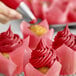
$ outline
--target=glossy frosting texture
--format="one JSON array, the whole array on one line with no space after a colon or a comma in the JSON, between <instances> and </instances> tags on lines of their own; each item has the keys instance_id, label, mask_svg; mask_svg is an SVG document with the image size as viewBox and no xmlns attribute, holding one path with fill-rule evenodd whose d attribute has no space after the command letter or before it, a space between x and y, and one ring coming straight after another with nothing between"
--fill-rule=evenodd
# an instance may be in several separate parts
<instances>
[{"instance_id":1,"label":"glossy frosting texture","mask_svg":"<svg viewBox=\"0 0 76 76\"><path fill-rule=\"evenodd\" d=\"M52 64L53 64L56 59L56 53L55 55L54 50L48 47L43 45L42 41L40 41L40 42L36 49L34 51L33 49L32 55L30 61L30 62L35 68L39 68L46 67L50 68Z\"/></svg>"},{"instance_id":2,"label":"glossy frosting texture","mask_svg":"<svg viewBox=\"0 0 76 76\"><path fill-rule=\"evenodd\" d=\"M76 50L76 36L71 33L67 25L63 31L59 31L56 36L54 40L53 47L56 49L59 47L63 44L65 44L69 47L75 50Z\"/></svg>"},{"instance_id":3,"label":"glossy frosting texture","mask_svg":"<svg viewBox=\"0 0 76 76\"><path fill-rule=\"evenodd\" d=\"M9 27L9 28L6 32L0 33L0 52L10 52L14 50L18 47L22 45L23 41L22 40L17 34L13 34L12 30L11 32L11 27Z\"/></svg>"}]
</instances>

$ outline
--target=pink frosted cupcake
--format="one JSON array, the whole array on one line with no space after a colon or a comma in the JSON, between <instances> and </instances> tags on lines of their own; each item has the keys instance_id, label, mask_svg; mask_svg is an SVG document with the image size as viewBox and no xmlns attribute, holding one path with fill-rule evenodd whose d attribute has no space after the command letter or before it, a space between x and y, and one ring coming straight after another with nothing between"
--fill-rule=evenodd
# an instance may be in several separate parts
<instances>
[{"instance_id":1,"label":"pink frosted cupcake","mask_svg":"<svg viewBox=\"0 0 76 76\"><path fill-rule=\"evenodd\" d=\"M22 22L21 25L21 30L24 38L26 38L28 35L30 38L29 45L32 50L34 50L37 46L40 41L40 39L45 38L49 38L51 41L53 36L54 30L52 29L49 30L49 26L47 21L45 20L43 21L38 24L32 25L32 27L29 23L25 22Z\"/></svg>"},{"instance_id":2,"label":"pink frosted cupcake","mask_svg":"<svg viewBox=\"0 0 76 76\"><path fill-rule=\"evenodd\" d=\"M62 24L67 22L67 16L71 6L70 0L52 0L54 1L51 0L52 2L53 3L49 2L50 5L46 4L48 3L43 4L43 15L44 19L46 19L47 20L49 24ZM45 10L45 8L46 8L46 9Z\"/></svg>"},{"instance_id":3,"label":"pink frosted cupcake","mask_svg":"<svg viewBox=\"0 0 76 76\"><path fill-rule=\"evenodd\" d=\"M49 46L52 46L48 43L50 42L50 43L52 42L48 39L44 40L46 39L41 39L38 45L35 50L32 51L32 53L30 61L25 67L24 73L25 71L25 76L59 76L60 71L61 69L61 65L57 60L56 54L55 54L54 50Z\"/></svg>"},{"instance_id":4,"label":"pink frosted cupcake","mask_svg":"<svg viewBox=\"0 0 76 76\"><path fill-rule=\"evenodd\" d=\"M43 16L42 9L42 0L31 0L31 4L32 10L34 14L36 17L36 18L40 18L40 20Z\"/></svg>"},{"instance_id":5,"label":"pink frosted cupcake","mask_svg":"<svg viewBox=\"0 0 76 76\"><path fill-rule=\"evenodd\" d=\"M62 64L61 75L63 76L67 75L65 76L70 75L72 76L73 75L74 76L76 72L76 59L75 61L76 55L76 36L71 33L67 25L63 31L59 31L56 36L53 43L53 48L56 49L56 53L58 58L59 58L60 63Z\"/></svg>"},{"instance_id":6,"label":"pink frosted cupcake","mask_svg":"<svg viewBox=\"0 0 76 76\"><path fill-rule=\"evenodd\" d=\"M28 43L29 39L27 38L24 40L21 39L17 34L13 34L13 31L12 33L10 26L9 28L6 32L0 33L0 73L4 74L6 76L15 76L17 74L21 74L19 73L23 72L23 68L24 64L23 65L24 61L24 57L27 57L27 59L25 59L27 64L28 62L28 60L30 56L30 49L28 47ZM29 51L29 54L26 52Z\"/></svg>"},{"instance_id":7,"label":"pink frosted cupcake","mask_svg":"<svg viewBox=\"0 0 76 76\"><path fill-rule=\"evenodd\" d=\"M72 0L72 2L71 0L72 6L69 12L68 16L68 20L71 22L76 22L76 0Z\"/></svg>"}]
</instances>

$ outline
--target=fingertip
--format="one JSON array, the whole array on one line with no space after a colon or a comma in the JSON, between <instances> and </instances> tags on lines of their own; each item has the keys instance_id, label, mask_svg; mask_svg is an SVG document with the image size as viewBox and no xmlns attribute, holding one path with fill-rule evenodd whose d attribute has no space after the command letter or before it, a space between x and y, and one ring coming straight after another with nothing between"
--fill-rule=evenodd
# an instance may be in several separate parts
<instances>
[{"instance_id":1,"label":"fingertip","mask_svg":"<svg viewBox=\"0 0 76 76\"><path fill-rule=\"evenodd\" d=\"M22 19L24 17L22 15L15 10L11 9L13 10L10 10L10 15L12 19Z\"/></svg>"},{"instance_id":2,"label":"fingertip","mask_svg":"<svg viewBox=\"0 0 76 76\"><path fill-rule=\"evenodd\" d=\"M16 14L15 18L16 16L16 19L22 19L24 17L20 14Z\"/></svg>"}]
</instances>

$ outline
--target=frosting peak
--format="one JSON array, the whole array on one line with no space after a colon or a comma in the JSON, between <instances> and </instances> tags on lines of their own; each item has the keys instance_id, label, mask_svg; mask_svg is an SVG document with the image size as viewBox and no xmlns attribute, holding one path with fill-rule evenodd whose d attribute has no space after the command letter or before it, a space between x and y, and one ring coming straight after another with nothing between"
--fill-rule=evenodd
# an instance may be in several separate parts
<instances>
[{"instance_id":1,"label":"frosting peak","mask_svg":"<svg viewBox=\"0 0 76 76\"><path fill-rule=\"evenodd\" d=\"M41 40L38 46L34 51L33 49L32 55L30 61L30 62L35 68L39 68L46 67L50 68L51 66L54 62L56 58L56 54L55 54L54 50L46 46L43 46L43 44Z\"/></svg>"},{"instance_id":2,"label":"frosting peak","mask_svg":"<svg viewBox=\"0 0 76 76\"><path fill-rule=\"evenodd\" d=\"M54 49L56 49L62 45L63 44L65 44L69 47L75 50L76 50L76 39L75 35L73 35L70 31L68 27L68 24L63 31L59 31L56 36L54 40L53 45Z\"/></svg>"},{"instance_id":3,"label":"frosting peak","mask_svg":"<svg viewBox=\"0 0 76 76\"><path fill-rule=\"evenodd\" d=\"M0 33L0 52L10 52L14 50L18 47L22 45L23 42L21 38L20 40L20 38L17 34L13 34L12 30L11 32L11 27L9 27L9 28L6 32Z\"/></svg>"}]
</instances>

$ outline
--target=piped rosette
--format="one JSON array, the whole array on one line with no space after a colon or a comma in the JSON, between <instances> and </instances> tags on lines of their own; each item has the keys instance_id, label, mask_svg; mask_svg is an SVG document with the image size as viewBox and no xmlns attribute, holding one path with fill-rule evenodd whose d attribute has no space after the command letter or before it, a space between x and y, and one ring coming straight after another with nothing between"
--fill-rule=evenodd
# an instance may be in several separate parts
<instances>
[{"instance_id":1,"label":"piped rosette","mask_svg":"<svg viewBox=\"0 0 76 76\"><path fill-rule=\"evenodd\" d=\"M51 44L51 40L50 39L46 40L45 39L41 39L38 45L35 50L32 51L30 62L25 66L25 70L24 71L26 76L46 76L44 75L48 76L52 75L50 76L59 76L59 75L61 68L61 64L58 62L55 51L51 48L53 47L49 47L52 45L48 43L50 42Z\"/></svg>"},{"instance_id":2,"label":"piped rosette","mask_svg":"<svg viewBox=\"0 0 76 76\"><path fill-rule=\"evenodd\" d=\"M28 48L29 47L27 46L26 46L26 42L27 44L28 45L27 41L28 41L28 38L27 38L24 40L21 39L18 35L13 33L11 29L11 27L9 27L9 28L6 32L0 33L0 73L1 73L7 76L15 76L16 74L20 74L23 70L24 55L25 56L27 56L26 52L27 53L26 48L27 47ZM25 61L28 63L28 60ZM30 50L28 50L27 48L28 51ZM30 54L29 55L30 57Z\"/></svg>"},{"instance_id":3,"label":"piped rosette","mask_svg":"<svg viewBox=\"0 0 76 76\"><path fill-rule=\"evenodd\" d=\"M66 44L66 45L74 50L76 50L76 43L75 39L76 41L76 36L71 33L68 27L68 24L63 31L58 32L54 40L53 47L56 49L62 45L62 44Z\"/></svg>"},{"instance_id":4,"label":"piped rosette","mask_svg":"<svg viewBox=\"0 0 76 76\"><path fill-rule=\"evenodd\" d=\"M11 27L9 27L9 29L7 31L0 34L0 52L3 52L8 53L6 52L11 52L22 45L23 44L23 40L16 34L13 34L12 30L11 32Z\"/></svg>"},{"instance_id":5,"label":"piped rosette","mask_svg":"<svg viewBox=\"0 0 76 76\"><path fill-rule=\"evenodd\" d=\"M46 47L48 46L42 46L44 45L41 40L40 42L35 50L33 50L32 55L30 61L31 64L36 68L40 68L45 66L46 67L50 68L51 66L55 61L57 59L55 53L53 49Z\"/></svg>"},{"instance_id":6,"label":"piped rosette","mask_svg":"<svg viewBox=\"0 0 76 76\"><path fill-rule=\"evenodd\" d=\"M53 47L56 51L57 57L58 57L61 64L62 64L61 75L72 75L76 73L76 64L75 66L76 62L76 59L75 61L76 55L76 36L70 32L69 27L68 29L68 24L63 31L59 31L56 36L53 43Z\"/></svg>"}]
</instances>

